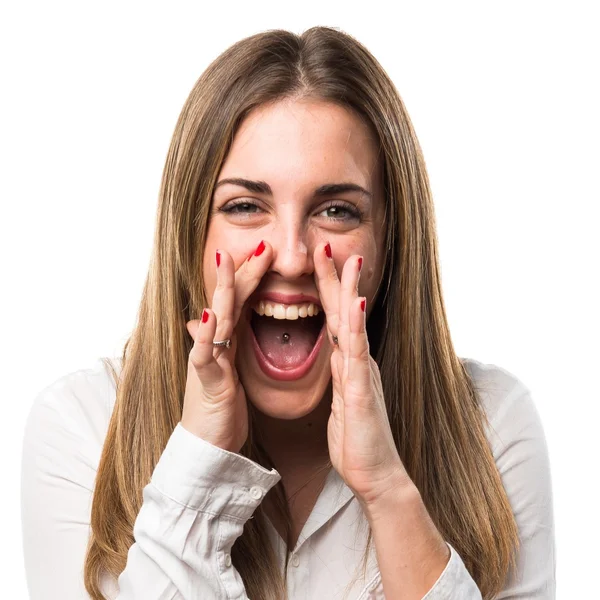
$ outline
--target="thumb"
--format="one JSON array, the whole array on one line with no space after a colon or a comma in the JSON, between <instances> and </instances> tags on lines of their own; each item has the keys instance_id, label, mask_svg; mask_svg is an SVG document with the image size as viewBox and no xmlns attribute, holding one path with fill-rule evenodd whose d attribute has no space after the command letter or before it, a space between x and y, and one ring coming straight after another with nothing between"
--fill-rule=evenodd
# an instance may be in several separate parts
<instances>
[{"instance_id":1,"label":"thumb","mask_svg":"<svg viewBox=\"0 0 600 600\"><path fill-rule=\"evenodd\" d=\"M188 321L186 324L186 328L188 332L194 341L195 341L197 332L199 327L200 321L199 319L193 319L195 320Z\"/></svg>"}]
</instances>

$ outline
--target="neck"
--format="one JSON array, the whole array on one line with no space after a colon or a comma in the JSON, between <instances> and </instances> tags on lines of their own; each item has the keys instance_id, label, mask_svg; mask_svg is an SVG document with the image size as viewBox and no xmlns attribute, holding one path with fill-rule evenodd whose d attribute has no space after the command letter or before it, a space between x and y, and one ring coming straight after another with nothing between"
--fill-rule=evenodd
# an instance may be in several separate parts
<instances>
[{"instance_id":1,"label":"neck","mask_svg":"<svg viewBox=\"0 0 600 600\"><path fill-rule=\"evenodd\" d=\"M316 408L310 413L300 418L291 420L274 418L254 410L254 424L257 430L257 437L265 450L273 461L276 469L281 472L292 470L328 460L329 454L327 436L327 425L331 410L330 395L326 393Z\"/></svg>"}]
</instances>

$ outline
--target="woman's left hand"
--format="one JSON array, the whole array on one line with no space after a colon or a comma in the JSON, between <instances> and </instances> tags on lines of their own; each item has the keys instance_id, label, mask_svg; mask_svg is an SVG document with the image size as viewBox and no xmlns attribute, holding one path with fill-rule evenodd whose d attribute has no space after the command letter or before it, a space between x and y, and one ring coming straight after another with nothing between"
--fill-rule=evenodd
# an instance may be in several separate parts
<instances>
[{"instance_id":1,"label":"woman's left hand","mask_svg":"<svg viewBox=\"0 0 600 600\"><path fill-rule=\"evenodd\" d=\"M377 364L370 355L366 327L366 298L358 296L358 285L363 258L354 254L346 260L340 283L333 258L329 258L325 250L326 244L316 247L314 260L320 297L326 316L329 339L334 348L331 358L332 384L332 408L327 431L330 457L334 467L362 504L369 507L382 497L397 490L398 486L412 483L398 454L392 434L383 395L380 373ZM338 345L333 344L333 336L338 336Z\"/></svg>"}]
</instances>

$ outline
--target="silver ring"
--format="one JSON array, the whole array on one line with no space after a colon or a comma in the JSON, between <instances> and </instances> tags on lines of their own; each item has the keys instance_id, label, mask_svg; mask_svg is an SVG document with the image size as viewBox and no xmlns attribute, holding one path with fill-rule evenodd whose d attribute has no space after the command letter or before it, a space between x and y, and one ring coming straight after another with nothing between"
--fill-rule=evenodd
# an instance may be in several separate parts
<instances>
[{"instance_id":1,"label":"silver ring","mask_svg":"<svg viewBox=\"0 0 600 600\"><path fill-rule=\"evenodd\" d=\"M227 338L229 339L218 341L213 341L213 346L229 348L231 345L231 338Z\"/></svg>"},{"instance_id":2,"label":"silver ring","mask_svg":"<svg viewBox=\"0 0 600 600\"><path fill-rule=\"evenodd\" d=\"M333 342L335 345L339 345L338 342L338 337L334 335L332 335Z\"/></svg>"}]
</instances>

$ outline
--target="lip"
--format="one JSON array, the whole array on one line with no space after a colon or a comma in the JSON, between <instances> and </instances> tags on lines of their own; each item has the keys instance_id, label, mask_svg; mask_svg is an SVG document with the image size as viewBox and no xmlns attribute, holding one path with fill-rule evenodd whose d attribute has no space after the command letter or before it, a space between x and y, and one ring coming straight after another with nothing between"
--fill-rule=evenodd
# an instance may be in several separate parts
<instances>
[{"instance_id":1,"label":"lip","mask_svg":"<svg viewBox=\"0 0 600 600\"><path fill-rule=\"evenodd\" d=\"M252 301L252 305L262 300L265 301L269 301L285 305L309 302L313 303L322 308L320 300L316 297L312 295L303 293L289 294L271 291L272 292L261 292L253 296Z\"/></svg>"},{"instance_id":2,"label":"lip","mask_svg":"<svg viewBox=\"0 0 600 600\"><path fill-rule=\"evenodd\" d=\"M250 335L254 349L254 355L263 373L272 379L282 381L293 381L305 376L315 363L322 346L325 338L327 329L325 320L314 346L311 352L304 363L297 367L290 369L280 369L271 364L264 355L258 344L254 331L250 328Z\"/></svg>"}]
</instances>

